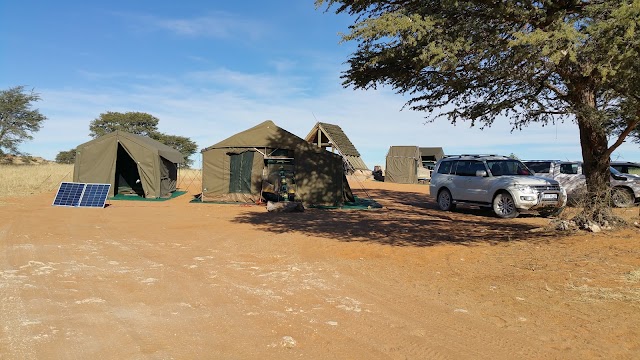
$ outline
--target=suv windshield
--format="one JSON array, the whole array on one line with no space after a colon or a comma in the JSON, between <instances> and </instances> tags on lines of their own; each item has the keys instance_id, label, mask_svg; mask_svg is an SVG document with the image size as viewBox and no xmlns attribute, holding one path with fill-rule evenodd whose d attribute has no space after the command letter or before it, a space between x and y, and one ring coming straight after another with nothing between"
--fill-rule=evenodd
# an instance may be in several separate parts
<instances>
[{"instance_id":1,"label":"suv windshield","mask_svg":"<svg viewBox=\"0 0 640 360\"><path fill-rule=\"evenodd\" d=\"M493 176L510 175L532 175L528 168L524 164L517 160L487 160L486 163L491 172Z\"/></svg>"}]
</instances>

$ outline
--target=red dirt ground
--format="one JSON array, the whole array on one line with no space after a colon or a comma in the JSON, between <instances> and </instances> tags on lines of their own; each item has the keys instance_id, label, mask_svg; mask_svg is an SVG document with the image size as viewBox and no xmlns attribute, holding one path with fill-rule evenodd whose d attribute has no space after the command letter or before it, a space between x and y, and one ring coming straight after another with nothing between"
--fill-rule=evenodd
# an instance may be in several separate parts
<instances>
[{"instance_id":1,"label":"red dirt ground","mask_svg":"<svg viewBox=\"0 0 640 360\"><path fill-rule=\"evenodd\" d=\"M308 210L303 213L283 214L267 213L265 207L190 203L192 193L164 202L113 201L105 210L52 207L53 193L17 199L4 199L0 206L0 359L515 359L640 359L640 234L637 228L599 233L563 233L543 231L549 220L529 215L505 221L478 210L463 208L451 214L438 210L425 185L401 185L368 181L351 185L359 197L369 195L385 206L380 211ZM638 208L620 211L620 215L638 221Z\"/></svg>"}]
</instances>

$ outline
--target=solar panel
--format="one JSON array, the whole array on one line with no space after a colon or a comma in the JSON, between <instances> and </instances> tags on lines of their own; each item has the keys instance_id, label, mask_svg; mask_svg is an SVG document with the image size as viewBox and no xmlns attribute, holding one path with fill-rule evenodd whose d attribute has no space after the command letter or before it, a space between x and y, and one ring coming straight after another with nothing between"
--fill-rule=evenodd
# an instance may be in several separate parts
<instances>
[{"instance_id":1,"label":"solar panel","mask_svg":"<svg viewBox=\"0 0 640 360\"><path fill-rule=\"evenodd\" d=\"M91 207L95 208L100 207L104 207L110 188L110 184L92 184L68 182L62 182L59 188L53 203L54 206L79 207Z\"/></svg>"},{"instance_id":2,"label":"solar panel","mask_svg":"<svg viewBox=\"0 0 640 360\"><path fill-rule=\"evenodd\" d=\"M81 198L78 207L104 207L110 188L110 184L86 184L84 192Z\"/></svg>"},{"instance_id":3,"label":"solar panel","mask_svg":"<svg viewBox=\"0 0 640 360\"><path fill-rule=\"evenodd\" d=\"M85 187L85 183L80 183L62 182L59 188L53 203L53 205L60 206L66 206L75 207L79 202Z\"/></svg>"}]
</instances>

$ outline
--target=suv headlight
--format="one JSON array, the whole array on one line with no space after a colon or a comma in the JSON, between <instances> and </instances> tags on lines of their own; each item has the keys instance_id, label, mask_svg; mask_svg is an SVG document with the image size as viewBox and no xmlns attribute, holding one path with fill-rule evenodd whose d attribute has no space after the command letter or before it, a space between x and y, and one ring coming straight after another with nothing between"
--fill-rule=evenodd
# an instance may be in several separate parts
<instances>
[{"instance_id":1,"label":"suv headlight","mask_svg":"<svg viewBox=\"0 0 640 360\"><path fill-rule=\"evenodd\" d=\"M536 190L530 186L524 185L517 185L513 187L519 192L523 194L532 194L536 193Z\"/></svg>"}]
</instances>

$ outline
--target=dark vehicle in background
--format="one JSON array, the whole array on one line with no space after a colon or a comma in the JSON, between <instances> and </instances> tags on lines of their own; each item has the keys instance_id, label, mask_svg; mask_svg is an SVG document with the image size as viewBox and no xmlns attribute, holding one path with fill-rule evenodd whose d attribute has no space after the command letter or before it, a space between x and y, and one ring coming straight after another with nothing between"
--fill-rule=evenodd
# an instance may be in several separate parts
<instances>
[{"instance_id":1,"label":"dark vehicle in background","mask_svg":"<svg viewBox=\"0 0 640 360\"><path fill-rule=\"evenodd\" d=\"M610 166L622 173L640 176L640 163L632 162L611 161Z\"/></svg>"}]
</instances>

